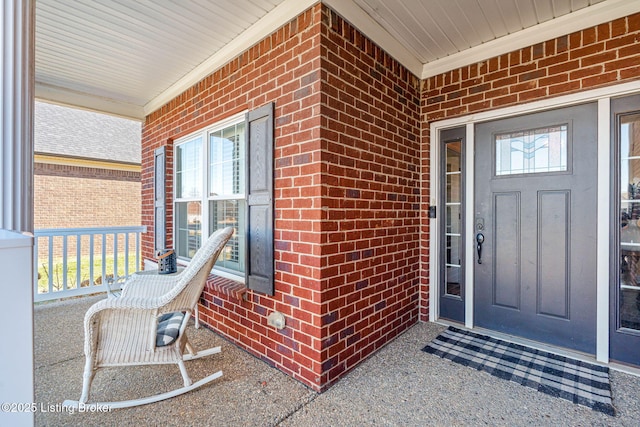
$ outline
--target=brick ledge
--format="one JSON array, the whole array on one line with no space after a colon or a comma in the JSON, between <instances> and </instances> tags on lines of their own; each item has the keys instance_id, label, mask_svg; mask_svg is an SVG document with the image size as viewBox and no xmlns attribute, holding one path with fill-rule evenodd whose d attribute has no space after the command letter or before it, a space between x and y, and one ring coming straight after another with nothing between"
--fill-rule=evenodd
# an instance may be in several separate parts
<instances>
[{"instance_id":1,"label":"brick ledge","mask_svg":"<svg viewBox=\"0 0 640 427\"><path fill-rule=\"evenodd\" d=\"M206 281L205 289L208 291L214 291L236 299L246 301L247 299L246 295L247 291L245 284L229 279L211 274Z\"/></svg>"}]
</instances>

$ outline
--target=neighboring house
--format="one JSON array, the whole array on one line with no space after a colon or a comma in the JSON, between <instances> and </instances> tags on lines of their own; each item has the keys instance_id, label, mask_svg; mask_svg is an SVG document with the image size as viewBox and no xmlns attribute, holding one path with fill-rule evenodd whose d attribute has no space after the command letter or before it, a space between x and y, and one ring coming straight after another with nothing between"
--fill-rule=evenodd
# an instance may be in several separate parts
<instances>
[{"instance_id":1,"label":"neighboring house","mask_svg":"<svg viewBox=\"0 0 640 427\"><path fill-rule=\"evenodd\" d=\"M634 316L639 286L635 269L620 286L620 261L626 272L638 264L632 251L639 243L620 239L620 209L637 220L629 206L635 198L628 189L640 182L631 172L640 158L635 130L640 124L640 14L636 14L562 36L421 79L327 5L319 2L207 77L146 117L143 129L142 194L143 224L150 228L143 242L144 258L153 259L155 247L174 246L182 261L188 261L205 236L221 226L234 225L239 233L220 260L200 305L200 319L240 346L315 389L322 390L417 321L443 320L576 350L599 358L638 365L640 358L640 324ZM266 317L276 310L284 314L286 326L282 331L268 325ZM248 289L229 293L229 286Z\"/></svg>"},{"instance_id":2,"label":"neighboring house","mask_svg":"<svg viewBox=\"0 0 640 427\"><path fill-rule=\"evenodd\" d=\"M140 159L141 123L133 120L37 101L35 105L34 126L35 163L34 168L34 219L35 229L137 226L141 224L141 194ZM47 245L39 244L38 258L46 257L48 252ZM56 241L56 250L60 251L60 241Z\"/></svg>"}]
</instances>

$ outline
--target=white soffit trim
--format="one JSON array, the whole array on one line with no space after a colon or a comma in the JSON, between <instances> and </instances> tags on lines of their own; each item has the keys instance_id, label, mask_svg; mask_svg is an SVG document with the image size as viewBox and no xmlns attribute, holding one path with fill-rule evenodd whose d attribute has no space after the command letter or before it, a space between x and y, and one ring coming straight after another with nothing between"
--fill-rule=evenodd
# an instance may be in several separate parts
<instances>
[{"instance_id":1,"label":"white soffit trim","mask_svg":"<svg viewBox=\"0 0 640 427\"><path fill-rule=\"evenodd\" d=\"M318 0L285 0L238 36L156 97L149 101L144 107L144 116L148 115L161 107L186 90L230 61L244 51L271 34L286 23L293 19L314 5L318 3Z\"/></svg>"},{"instance_id":2,"label":"white soffit trim","mask_svg":"<svg viewBox=\"0 0 640 427\"><path fill-rule=\"evenodd\" d=\"M411 53L404 46L404 45L390 34L368 14L351 0L323 0L323 3L327 5L356 27L365 35L395 59L407 68L410 72L419 77L423 72L423 64Z\"/></svg>"},{"instance_id":3,"label":"white soffit trim","mask_svg":"<svg viewBox=\"0 0 640 427\"><path fill-rule=\"evenodd\" d=\"M43 83L36 82L35 87L35 98L41 100L60 105L70 106L87 110L101 112L119 117L140 121L144 119L144 112L142 106L117 101L110 99Z\"/></svg>"},{"instance_id":4,"label":"white soffit trim","mask_svg":"<svg viewBox=\"0 0 640 427\"><path fill-rule=\"evenodd\" d=\"M633 14L640 11L640 1L620 0L607 0L557 18L488 42L483 44L431 62L425 64L420 75L423 79L491 58L558 37L570 34L577 31Z\"/></svg>"}]
</instances>

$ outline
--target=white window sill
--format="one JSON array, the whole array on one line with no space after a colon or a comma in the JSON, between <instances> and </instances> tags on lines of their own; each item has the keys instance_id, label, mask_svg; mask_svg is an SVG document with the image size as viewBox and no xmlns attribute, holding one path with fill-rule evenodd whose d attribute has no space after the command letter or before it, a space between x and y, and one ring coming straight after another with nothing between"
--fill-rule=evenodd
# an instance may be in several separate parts
<instances>
[{"instance_id":1,"label":"white window sill","mask_svg":"<svg viewBox=\"0 0 640 427\"><path fill-rule=\"evenodd\" d=\"M229 279L242 284L245 284L245 277L240 275L214 268L211 273L223 278ZM144 259L144 270L151 270L158 269L158 263L154 261L149 259ZM178 259L177 263L178 267L186 267L189 265L189 261Z\"/></svg>"}]
</instances>

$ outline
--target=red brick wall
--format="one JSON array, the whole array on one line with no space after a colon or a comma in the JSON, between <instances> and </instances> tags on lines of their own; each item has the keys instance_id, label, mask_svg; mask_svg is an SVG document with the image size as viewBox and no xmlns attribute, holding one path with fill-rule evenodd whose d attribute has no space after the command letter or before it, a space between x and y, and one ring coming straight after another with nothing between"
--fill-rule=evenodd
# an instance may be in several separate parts
<instances>
[{"instance_id":1,"label":"red brick wall","mask_svg":"<svg viewBox=\"0 0 640 427\"><path fill-rule=\"evenodd\" d=\"M245 349L315 389L322 390L377 349L418 320L419 177L420 81L323 5L316 5L148 117L143 128L143 224L153 231L153 150L166 144L168 157L167 183L168 201L172 199L172 141L245 109L251 110L271 101L275 102L275 297L249 292L249 301L242 302L208 289L201 300L201 319ZM279 332L266 324L266 316L276 309L286 316L286 328ZM144 236L144 257L153 257L153 232ZM172 208L169 203L167 223L168 235L172 234Z\"/></svg>"},{"instance_id":2,"label":"red brick wall","mask_svg":"<svg viewBox=\"0 0 640 427\"><path fill-rule=\"evenodd\" d=\"M423 238L421 292L421 320L428 320L428 287L429 255L428 251L429 233L427 210L429 198L429 146L430 142L429 127L433 121L509 106L619 83L640 78L640 13L580 31L426 79L422 96L422 144L422 176L423 180L422 233Z\"/></svg>"},{"instance_id":3,"label":"red brick wall","mask_svg":"<svg viewBox=\"0 0 640 427\"><path fill-rule=\"evenodd\" d=\"M172 168L173 140L212 124L243 110L251 110L270 102L275 102L275 247L276 269L274 298L249 291L249 301L239 301L211 290L203 295L200 313L203 321L242 347L281 370L317 389L322 386L321 335L321 248L324 237L320 234L321 196L320 85L320 32L321 6L317 5L299 16L146 118L143 128L142 147L142 167L143 223L150 229L143 241L144 258L153 258L153 151L163 145L167 145L167 236L172 236ZM266 317L275 309L286 316L286 328L280 331L266 325Z\"/></svg>"},{"instance_id":4,"label":"red brick wall","mask_svg":"<svg viewBox=\"0 0 640 427\"><path fill-rule=\"evenodd\" d=\"M419 220L420 81L378 47L330 9L323 9L322 48L322 112L323 166L322 233L327 239L322 251L322 316L323 383L329 384L418 320L419 252Z\"/></svg>"}]
</instances>

